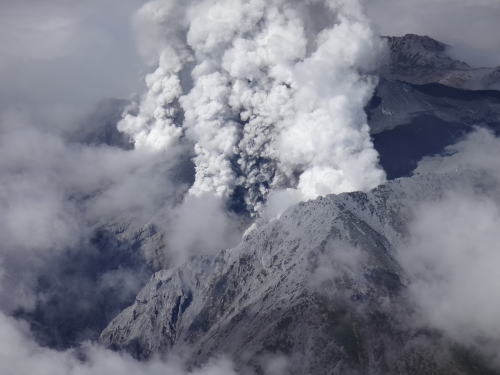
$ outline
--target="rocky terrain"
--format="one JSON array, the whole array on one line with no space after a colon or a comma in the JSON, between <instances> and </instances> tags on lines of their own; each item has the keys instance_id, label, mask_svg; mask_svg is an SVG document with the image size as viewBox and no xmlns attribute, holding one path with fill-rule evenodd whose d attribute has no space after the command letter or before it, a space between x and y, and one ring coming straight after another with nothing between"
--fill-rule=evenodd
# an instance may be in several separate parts
<instances>
[{"instance_id":1,"label":"rocky terrain","mask_svg":"<svg viewBox=\"0 0 500 375\"><path fill-rule=\"evenodd\" d=\"M196 257L181 267L156 273L136 298L135 302L114 319L101 335L101 341L109 347L128 351L140 358L147 358L155 354L189 351L192 365L200 364L214 356L224 354L233 359L242 373L261 373L265 357L285 356L290 374L484 374L485 368L460 354L460 347L448 341L439 334L412 323L413 304L407 297L407 276L398 261L397 249L405 240L406 224L410 221L413 207L423 202L437 200L448 190L472 180L483 181L476 187L484 192L488 179L470 172L456 175L421 175L408 179L395 180L368 193L353 193L328 196L290 208L281 218L251 229L237 248L222 251L214 257Z\"/></svg>"}]
</instances>

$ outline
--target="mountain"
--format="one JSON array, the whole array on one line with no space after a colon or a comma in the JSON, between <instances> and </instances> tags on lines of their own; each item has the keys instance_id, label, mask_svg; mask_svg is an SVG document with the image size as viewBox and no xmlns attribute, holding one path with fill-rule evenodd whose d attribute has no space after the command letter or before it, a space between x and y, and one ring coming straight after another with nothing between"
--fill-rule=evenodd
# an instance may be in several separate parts
<instances>
[{"instance_id":1,"label":"mountain","mask_svg":"<svg viewBox=\"0 0 500 375\"><path fill-rule=\"evenodd\" d=\"M242 374L262 374L265 358L281 355L286 356L291 374L486 374L481 364L465 357L459 347L436 332L413 324L413 305L407 294L408 277L399 262L396 249L404 240L414 204L438 199L448 190L467 181L480 181L478 188L485 189L487 178L475 172L450 174L422 175L392 181L368 193L353 193L332 195L292 207L277 220L252 228L237 248L222 251L214 256L195 257L181 267L156 273L136 298L135 302L115 318L101 334L101 342L111 348L128 351L140 359L159 354L189 351L191 365L199 365L214 356L224 354L233 359Z\"/></svg>"},{"instance_id":2,"label":"mountain","mask_svg":"<svg viewBox=\"0 0 500 375\"><path fill-rule=\"evenodd\" d=\"M386 37L389 48L388 63L383 67L382 75L386 78L392 80L399 80L415 84L439 83L451 87L477 90L500 89L500 67L492 68L474 68L464 62L455 59L449 56L450 47L427 36L422 36L410 34L400 37Z\"/></svg>"},{"instance_id":3,"label":"mountain","mask_svg":"<svg viewBox=\"0 0 500 375\"><path fill-rule=\"evenodd\" d=\"M235 360L241 374L261 371L270 356L284 355L293 373L320 374L491 374L479 360L437 332L413 325L414 307L407 294L408 276L399 264L396 249L405 238L412 204L438 198L449 188L471 180L482 181L485 176L468 174L411 176L418 162L426 156L438 155L477 126L486 127L500 134L500 91L470 88L493 88L500 75L498 69L475 69L448 56L448 46L430 38L408 35L388 38L391 59L383 69L378 87L366 110L374 144L390 182L368 193L353 193L327 197L293 207L278 220L267 223L257 223L236 248L222 251L215 256L195 257L179 268L158 271L167 263L159 259L165 245L161 232L148 223L130 223L123 216L112 223L99 223L91 240L77 256L71 253L61 259L60 273L47 275L40 283L41 292L52 291L32 313L19 312L18 316L26 319L41 344L62 349L99 336L104 345L145 358L159 354L181 352L191 354L191 365L200 364L217 354L226 354ZM101 103L93 114L83 121L74 142L130 149L130 141L115 128L128 101L111 100ZM485 80L456 80L457 75L482 73ZM70 305L63 303L69 300L77 301Z\"/></svg>"}]
</instances>

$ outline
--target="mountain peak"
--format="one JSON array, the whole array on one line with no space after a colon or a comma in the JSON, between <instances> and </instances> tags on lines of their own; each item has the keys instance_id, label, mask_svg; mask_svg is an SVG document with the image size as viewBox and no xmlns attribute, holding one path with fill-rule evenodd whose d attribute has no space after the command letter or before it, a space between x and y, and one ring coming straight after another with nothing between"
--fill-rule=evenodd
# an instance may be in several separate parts
<instances>
[{"instance_id":1,"label":"mountain peak","mask_svg":"<svg viewBox=\"0 0 500 375\"><path fill-rule=\"evenodd\" d=\"M448 45L427 36L421 36L413 34L407 34L401 37L386 37L389 46L391 57L391 63L397 67L402 68L424 68L436 70L437 69L472 69L467 63L452 58L446 53L449 47Z\"/></svg>"},{"instance_id":2,"label":"mountain peak","mask_svg":"<svg viewBox=\"0 0 500 375\"><path fill-rule=\"evenodd\" d=\"M393 36L385 37L388 39L391 49L401 49L416 50L416 49L438 53L444 53L449 46L442 42L436 40L426 35L421 36L416 34L407 34L401 37Z\"/></svg>"},{"instance_id":3,"label":"mountain peak","mask_svg":"<svg viewBox=\"0 0 500 375\"><path fill-rule=\"evenodd\" d=\"M483 90L498 89L500 82L499 74L492 68L476 68L449 55L450 46L428 36L422 36L414 34L407 34L403 36L385 36L388 46L388 63L382 68L381 75L388 80L397 80L413 84L439 83L448 86L462 89Z\"/></svg>"}]
</instances>

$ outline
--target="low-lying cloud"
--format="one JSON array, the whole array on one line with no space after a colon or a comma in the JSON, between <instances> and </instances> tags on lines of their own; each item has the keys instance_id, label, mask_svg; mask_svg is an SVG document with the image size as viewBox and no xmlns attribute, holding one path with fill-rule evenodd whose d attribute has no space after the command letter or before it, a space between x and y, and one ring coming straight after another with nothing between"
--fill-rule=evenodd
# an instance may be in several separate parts
<instances>
[{"instance_id":1,"label":"low-lying cloud","mask_svg":"<svg viewBox=\"0 0 500 375\"><path fill-rule=\"evenodd\" d=\"M181 176L186 165L180 163L176 148L160 154L143 153L135 150L126 150L104 144L92 146L68 140L56 130L41 127L27 115L11 112L0 117L0 261L0 311L9 314L21 314L36 322L42 320L48 327L37 326L43 339L62 346L79 337L96 337L100 328L131 300L150 275L157 253L142 251L140 234L151 226L180 199L189 186ZM80 311L81 323L73 313L61 323L56 322L70 311L70 306ZM65 326L71 322L75 326L70 330ZM64 300L77 299L73 304ZM161 242L155 246L161 251Z\"/></svg>"},{"instance_id":2,"label":"low-lying cloud","mask_svg":"<svg viewBox=\"0 0 500 375\"><path fill-rule=\"evenodd\" d=\"M125 354L121 354L90 344L76 350L58 351L41 347L33 340L24 324L6 316L0 313L0 358L0 372L4 375L30 375L35 373L42 375L107 375L111 374L132 375L142 374L147 375L236 375L233 365L225 359L214 360L202 368L189 371L183 366L182 361L175 358L167 361L156 359L146 362L140 362Z\"/></svg>"},{"instance_id":3,"label":"low-lying cloud","mask_svg":"<svg viewBox=\"0 0 500 375\"><path fill-rule=\"evenodd\" d=\"M410 275L410 298L417 306L422 324L441 330L449 337L459 343L473 347L496 361L500 361L497 349L500 342L500 331L496 320L500 313L500 279L498 271L500 267L500 233L498 229L500 225L500 169L498 165L500 154L500 140L487 130L480 129L456 145L448 148L449 156L429 158L422 162L417 170L421 173L430 171L442 173L473 173L470 184L456 187L438 201L426 203L416 208L414 220L409 224L409 243L400 249L400 259L404 268Z\"/></svg>"}]
</instances>

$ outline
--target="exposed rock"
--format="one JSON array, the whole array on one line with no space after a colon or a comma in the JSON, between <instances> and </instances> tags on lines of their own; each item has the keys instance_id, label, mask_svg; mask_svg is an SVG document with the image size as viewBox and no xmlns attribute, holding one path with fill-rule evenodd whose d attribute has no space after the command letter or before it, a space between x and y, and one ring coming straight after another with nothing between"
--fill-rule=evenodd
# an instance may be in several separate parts
<instances>
[{"instance_id":1,"label":"exposed rock","mask_svg":"<svg viewBox=\"0 0 500 375\"><path fill-rule=\"evenodd\" d=\"M253 229L237 248L222 251L214 257L195 257L180 268L158 272L138 295L134 304L118 315L102 333L100 341L111 348L127 350L139 358L147 358L153 355L189 350L192 365L201 364L215 355L224 354L233 358L242 373L261 373L262 359L270 355L286 355L290 374L473 374L456 355L454 346L436 332L421 329L412 323L412 304L406 297L407 277L398 262L395 249L406 237L406 224L411 218L413 205L419 202L438 199L451 187L471 180L470 174L451 175L425 175L393 181L370 192L333 195L297 205L283 214L281 218ZM473 174L479 181L486 181Z\"/></svg>"}]
</instances>

